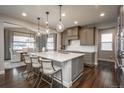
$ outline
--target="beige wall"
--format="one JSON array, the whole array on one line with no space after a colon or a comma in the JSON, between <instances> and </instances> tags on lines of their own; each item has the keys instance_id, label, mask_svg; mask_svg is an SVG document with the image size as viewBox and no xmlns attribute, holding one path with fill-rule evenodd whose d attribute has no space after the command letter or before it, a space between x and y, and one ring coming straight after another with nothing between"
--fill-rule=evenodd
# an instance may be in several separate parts
<instances>
[{"instance_id":1,"label":"beige wall","mask_svg":"<svg viewBox=\"0 0 124 93\"><path fill-rule=\"evenodd\" d=\"M4 29L3 20L0 20L0 45L1 43L0 48L0 74L3 74L4 72Z\"/></svg>"},{"instance_id":2,"label":"beige wall","mask_svg":"<svg viewBox=\"0 0 124 93\"><path fill-rule=\"evenodd\" d=\"M99 30L99 34L98 41L99 39L98 44L98 59L101 60L114 61L115 57L114 50L115 52L115 46L114 48L115 42L115 28L107 28L109 29L105 29ZM102 33L106 33L106 30L108 32L109 31L113 33L113 42L112 47L113 45L113 50L111 51L101 51L101 45L100 40L101 42L101 37L100 37Z\"/></svg>"}]
</instances>

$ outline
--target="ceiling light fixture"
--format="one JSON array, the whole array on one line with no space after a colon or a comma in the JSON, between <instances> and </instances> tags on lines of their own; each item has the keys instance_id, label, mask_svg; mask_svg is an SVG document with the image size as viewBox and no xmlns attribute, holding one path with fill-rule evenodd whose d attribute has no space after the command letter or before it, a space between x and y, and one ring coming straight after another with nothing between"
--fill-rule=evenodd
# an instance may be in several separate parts
<instances>
[{"instance_id":1,"label":"ceiling light fixture","mask_svg":"<svg viewBox=\"0 0 124 93\"><path fill-rule=\"evenodd\" d=\"M49 27L48 22L49 24L48 19L49 12L47 10L46 14L47 16L46 27L46 32L48 35L49 31Z\"/></svg>"},{"instance_id":2,"label":"ceiling light fixture","mask_svg":"<svg viewBox=\"0 0 124 93\"><path fill-rule=\"evenodd\" d=\"M38 27L37 36L40 36L41 35L40 30L40 17L37 18L38 23Z\"/></svg>"},{"instance_id":3,"label":"ceiling light fixture","mask_svg":"<svg viewBox=\"0 0 124 93\"><path fill-rule=\"evenodd\" d=\"M101 13L100 15L102 18L105 14L106 13Z\"/></svg>"},{"instance_id":4,"label":"ceiling light fixture","mask_svg":"<svg viewBox=\"0 0 124 93\"><path fill-rule=\"evenodd\" d=\"M27 14L23 12L22 15L22 16L26 17L27 15Z\"/></svg>"},{"instance_id":5,"label":"ceiling light fixture","mask_svg":"<svg viewBox=\"0 0 124 93\"><path fill-rule=\"evenodd\" d=\"M74 24L77 25L78 23L78 21L74 21Z\"/></svg>"},{"instance_id":6,"label":"ceiling light fixture","mask_svg":"<svg viewBox=\"0 0 124 93\"><path fill-rule=\"evenodd\" d=\"M47 20L45 23L46 24L48 24Z\"/></svg>"},{"instance_id":7,"label":"ceiling light fixture","mask_svg":"<svg viewBox=\"0 0 124 93\"><path fill-rule=\"evenodd\" d=\"M63 32L64 28L64 26L62 22L61 15L61 9L62 5L59 5L60 9L60 14L59 23L57 25L56 30L59 32Z\"/></svg>"},{"instance_id":8,"label":"ceiling light fixture","mask_svg":"<svg viewBox=\"0 0 124 93\"><path fill-rule=\"evenodd\" d=\"M63 18L65 16L67 15L64 13L62 13Z\"/></svg>"}]
</instances>

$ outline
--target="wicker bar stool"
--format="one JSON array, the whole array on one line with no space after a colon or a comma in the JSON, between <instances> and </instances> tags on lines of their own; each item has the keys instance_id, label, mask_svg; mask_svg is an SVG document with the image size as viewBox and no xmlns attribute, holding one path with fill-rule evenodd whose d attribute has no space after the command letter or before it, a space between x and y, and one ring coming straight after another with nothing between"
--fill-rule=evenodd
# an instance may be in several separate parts
<instances>
[{"instance_id":1,"label":"wicker bar stool","mask_svg":"<svg viewBox=\"0 0 124 93\"><path fill-rule=\"evenodd\" d=\"M23 54L24 60L24 62L26 65L24 72L22 73L23 77L26 73L27 75L26 80L29 80L31 71L31 63L30 56L27 54Z\"/></svg>"},{"instance_id":2,"label":"wicker bar stool","mask_svg":"<svg viewBox=\"0 0 124 93\"><path fill-rule=\"evenodd\" d=\"M31 58L31 63L33 75L35 77L36 75L36 78L34 78L35 80L33 87L35 87L40 77L40 71L41 65L39 61L39 57L34 55L29 57Z\"/></svg>"},{"instance_id":3,"label":"wicker bar stool","mask_svg":"<svg viewBox=\"0 0 124 93\"><path fill-rule=\"evenodd\" d=\"M49 84L52 89L53 86L53 82L54 78L60 81L63 88L63 82L62 73L62 69L60 67L53 65L53 61L48 59L45 59L40 57L39 60L41 64L40 72L41 72L40 80L37 86L38 88L39 86L40 85L42 80ZM50 82L44 78L43 79L43 75L49 76L51 78L51 82ZM55 78L55 74L59 73L60 71L61 77L59 80L56 76Z\"/></svg>"}]
</instances>

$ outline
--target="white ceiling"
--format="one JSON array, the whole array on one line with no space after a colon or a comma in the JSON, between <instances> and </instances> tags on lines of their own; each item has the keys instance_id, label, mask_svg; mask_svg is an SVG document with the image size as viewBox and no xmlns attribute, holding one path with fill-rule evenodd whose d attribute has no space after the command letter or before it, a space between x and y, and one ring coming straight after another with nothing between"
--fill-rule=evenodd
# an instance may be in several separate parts
<instances>
[{"instance_id":1,"label":"white ceiling","mask_svg":"<svg viewBox=\"0 0 124 93\"><path fill-rule=\"evenodd\" d=\"M8 23L4 23L4 28L21 28L23 27L15 24L10 23L12 24Z\"/></svg>"},{"instance_id":2,"label":"white ceiling","mask_svg":"<svg viewBox=\"0 0 124 93\"><path fill-rule=\"evenodd\" d=\"M74 26L74 21L78 21L78 25L82 26L84 25L98 23L111 21L115 21L117 17L117 11L119 6L115 5L101 5L97 6L93 5L64 5L62 8L62 12L67 14L66 15L65 17L62 17L63 24L64 24L66 28L69 27ZM41 18L41 25L45 26L46 16L45 12L48 11L50 12L49 19L49 25L54 28L55 28L57 23L58 23L59 15L59 7L56 5L0 5L0 14L12 17L35 23L37 23L37 21L36 19L39 15ZM24 17L20 14L23 12L27 13L27 15L28 16ZM101 12L104 12L106 16L102 17L99 16Z\"/></svg>"}]
</instances>

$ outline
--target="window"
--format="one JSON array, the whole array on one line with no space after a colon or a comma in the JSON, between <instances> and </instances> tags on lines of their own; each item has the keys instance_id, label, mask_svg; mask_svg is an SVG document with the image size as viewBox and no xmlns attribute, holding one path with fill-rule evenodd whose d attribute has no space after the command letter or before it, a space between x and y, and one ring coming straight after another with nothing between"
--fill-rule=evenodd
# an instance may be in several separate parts
<instances>
[{"instance_id":1,"label":"window","mask_svg":"<svg viewBox=\"0 0 124 93\"><path fill-rule=\"evenodd\" d=\"M35 40L33 35L27 34L23 34L25 33L21 34L23 33L14 33L13 42L13 50L22 50L24 48L30 48L34 49L35 44Z\"/></svg>"},{"instance_id":2,"label":"window","mask_svg":"<svg viewBox=\"0 0 124 93\"><path fill-rule=\"evenodd\" d=\"M112 51L112 33L103 33L105 34L101 34L101 50L106 51Z\"/></svg>"},{"instance_id":3,"label":"window","mask_svg":"<svg viewBox=\"0 0 124 93\"><path fill-rule=\"evenodd\" d=\"M47 42L47 46L46 46L48 50L54 50L55 48L55 43L54 36L55 35L51 34L49 36L48 34Z\"/></svg>"}]
</instances>

